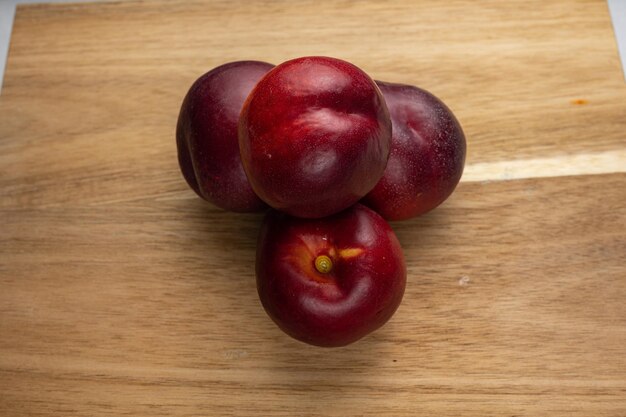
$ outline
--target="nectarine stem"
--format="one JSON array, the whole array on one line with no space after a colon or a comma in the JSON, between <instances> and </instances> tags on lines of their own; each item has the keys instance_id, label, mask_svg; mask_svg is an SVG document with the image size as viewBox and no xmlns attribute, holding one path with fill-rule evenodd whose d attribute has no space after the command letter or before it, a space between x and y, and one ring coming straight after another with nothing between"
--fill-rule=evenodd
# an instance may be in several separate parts
<instances>
[{"instance_id":1,"label":"nectarine stem","mask_svg":"<svg viewBox=\"0 0 626 417\"><path fill-rule=\"evenodd\" d=\"M321 255L316 257L315 262L315 266L318 272L323 273L329 273L332 269L333 266L332 261L328 256L324 255Z\"/></svg>"}]
</instances>

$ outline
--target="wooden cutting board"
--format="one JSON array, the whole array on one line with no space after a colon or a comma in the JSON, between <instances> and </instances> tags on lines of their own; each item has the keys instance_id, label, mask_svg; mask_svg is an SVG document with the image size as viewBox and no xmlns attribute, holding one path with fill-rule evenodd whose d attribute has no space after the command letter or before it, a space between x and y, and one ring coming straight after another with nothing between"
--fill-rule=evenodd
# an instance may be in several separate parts
<instances>
[{"instance_id":1,"label":"wooden cutting board","mask_svg":"<svg viewBox=\"0 0 626 417\"><path fill-rule=\"evenodd\" d=\"M626 91L605 1L296 1L162 1L18 6L0 107L0 415L17 415L388 416L626 416ZM350 347L329 350L307 346L285 336L266 316L257 298L253 270L256 235L262 216L224 213L199 200L184 182L177 167L174 130L180 103L190 84L202 73L229 60L258 59L276 63L302 55L337 56L357 64L376 79L420 85L442 98L458 116L469 140L465 177L452 198L432 213L411 221L394 223L408 261L408 285L403 304L387 326Z\"/></svg>"}]
</instances>

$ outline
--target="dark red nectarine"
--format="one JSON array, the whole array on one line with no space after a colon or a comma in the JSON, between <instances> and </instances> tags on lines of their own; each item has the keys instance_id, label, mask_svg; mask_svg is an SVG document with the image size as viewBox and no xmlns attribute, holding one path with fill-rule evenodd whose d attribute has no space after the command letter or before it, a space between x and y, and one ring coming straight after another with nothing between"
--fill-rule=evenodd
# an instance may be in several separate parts
<instances>
[{"instance_id":1,"label":"dark red nectarine","mask_svg":"<svg viewBox=\"0 0 626 417\"><path fill-rule=\"evenodd\" d=\"M239 142L243 164L253 189L262 200L272 207L298 217L317 218L333 214L355 203L372 189L383 174L390 150L391 122L383 97L373 80L359 68L342 60L325 57L304 57L281 63L262 78L250 94L242 110L239 127Z\"/></svg>"},{"instance_id":2,"label":"dark red nectarine","mask_svg":"<svg viewBox=\"0 0 626 417\"><path fill-rule=\"evenodd\" d=\"M390 114L393 127L390 156L383 176L375 187L361 202L372 208L388 220L404 220L428 212L446 200L454 190L460 180L464 166L466 150L465 136L459 123L449 108L438 98L426 91L414 86L388 83L377 81L386 101Z\"/></svg>"},{"instance_id":3,"label":"dark red nectarine","mask_svg":"<svg viewBox=\"0 0 626 417\"><path fill-rule=\"evenodd\" d=\"M183 101L179 115L176 133L179 165L184 177L191 188L202 198L225 210L240 212L259 211L267 207L255 194L248 181L242 166L238 143L237 128L239 116L244 102L254 86L274 65L256 61L239 61L222 65L213 69L194 82Z\"/></svg>"},{"instance_id":4,"label":"dark red nectarine","mask_svg":"<svg viewBox=\"0 0 626 417\"><path fill-rule=\"evenodd\" d=\"M406 268L400 244L388 223L374 211L359 203L348 209L324 219L308 219L296 218L274 210L269 211L262 226L258 243L256 265L257 287L261 302L268 314L281 329L294 338L310 344L329 347L347 345L376 330L389 320L399 306L404 293L406 278Z\"/></svg>"}]
</instances>

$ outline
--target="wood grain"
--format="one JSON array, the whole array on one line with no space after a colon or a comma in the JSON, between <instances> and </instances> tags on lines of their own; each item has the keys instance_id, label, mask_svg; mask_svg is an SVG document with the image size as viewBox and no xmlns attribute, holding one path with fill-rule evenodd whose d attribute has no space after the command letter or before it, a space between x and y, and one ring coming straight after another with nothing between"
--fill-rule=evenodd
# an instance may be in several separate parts
<instances>
[{"instance_id":1,"label":"wood grain","mask_svg":"<svg viewBox=\"0 0 626 417\"><path fill-rule=\"evenodd\" d=\"M626 178L625 174L463 184L448 204L418 220L394 224L407 256L409 281L404 303L390 323L372 336L346 349L328 350L305 346L284 336L265 315L256 297L252 264L259 215L234 215L210 210L197 199L91 207L4 210L5 223L0 245L3 254L0 335L1 411L50 414L73 410L76 414L223 415L360 415L367 413L409 415L431 412L441 415L534 415L545 413L620 416L626 409L626 332L624 263Z\"/></svg>"},{"instance_id":2,"label":"wood grain","mask_svg":"<svg viewBox=\"0 0 626 417\"><path fill-rule=\"evenodd\" d=\"M606 6L604 1L436 2L377 1L292 2L162 1L18 7L0 110L0 415L88 415L459 416L625 416L626 412L626 171L626 94ZM440 96L456 113L468 136L468 176L446 204L418 220L394 223L408 262L408 287L401 309L383 329L347 348L328 350L303 345L282 334L265 315L256 295L253 266L257 231L262 216L224 213L195 198L177 170L173 132L180 103L192 80L211 67L234 59L260 59L275 63L306 54L325 54L351 60L378 79L417 84Z\"/></svg>"}]
</instances>

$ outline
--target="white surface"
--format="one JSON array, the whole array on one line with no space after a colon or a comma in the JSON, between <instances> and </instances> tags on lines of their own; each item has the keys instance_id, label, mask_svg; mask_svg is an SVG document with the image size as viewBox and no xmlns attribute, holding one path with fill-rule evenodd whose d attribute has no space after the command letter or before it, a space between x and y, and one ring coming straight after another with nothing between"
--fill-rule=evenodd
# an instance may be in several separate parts
<instances>
[{"instance_id":1,"label":"white surface","mask_svg":"<svg viewBox=\"0 0 626 417\"><path fill-rule=\"evenodd\" d=\"M16 4L21 3L41 3L64 2L81 2L108 1L106 0L7 0L0 0L0 93L1 95L2 85L8 52L12 27L15 11ZM618 46L625 79L626 79L626 0L607 0L612 19L615 34Z\"/></svg>"},{"instance_id":2,"label":"white surface","mask_svg":"<svg viewBox=\"0 0 626 417\"><path fill-rule=\"evenodd\" d=\"M9 44L13 21L15 10L15 3L11 1L0 0L0 94L1 92L5 66L8 53Z\"/></svg>"},{"instance_id":3,"label":"white surface","mask_svg":"<svg viewBox=\"0 0 626 417\"><path fill-rule=\"evenodd\" d=\"M625 79L626 79L626 0L608 0L608 4L611 15L614 30L617 42Z\"/></svg>"}]
</instances>

